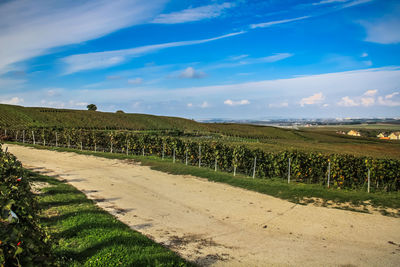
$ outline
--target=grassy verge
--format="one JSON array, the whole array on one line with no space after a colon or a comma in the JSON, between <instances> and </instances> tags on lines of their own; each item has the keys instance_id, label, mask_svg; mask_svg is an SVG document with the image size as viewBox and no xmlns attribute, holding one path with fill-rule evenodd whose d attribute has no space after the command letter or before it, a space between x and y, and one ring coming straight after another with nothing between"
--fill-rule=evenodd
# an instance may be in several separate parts
<instances>
[{"instance_id":1,"label":"grassy verge","mask_svg":"<svg viewBox=\"0 0 400 267\"><path fill-rule=\"evenodd\" d=\"M52 252L59 260L58 264L62 266L192 266L173 252L165 248L130 228L105 211L98 207L81 192L72 186L54 178L41 175L28 171L31 181L48 183L48 187L42 188L38 200L41 211L40 223L47 228L53 241Z\"/></svg>"},{"instance_id":2,"label":"grassy verge","mask_svg":"<svg viewBox=\"0 0 400 267\"><path fill-rule=\"evenodd\" d=\"M142 157L142 156L98 152L86 151L82 151L75 149L47 147L29 144L23 144L26 146L63 152L74 152L79 154L90 155L113 159L128 159L140 161L142 165L150 166L152 169L173 174L192 175L198 177L205 178L210 181L219 182L269 195L290 201L296 203L303 203L312 202L311 198L319 198L323 200L323 206L329 201L337 203L350 203L356 206L371 205L375 207L400 209L400 192L378 192L370 193L360 190L347 190L329 189L320 185L316 184L291 183L287 184L284 179L279 178L267 179L253 179L239 174L235 178L231 173L217 172L208 168L199 168L195 166L187 166L181 163L172 164L170 159L161 160L160 158L153 156ZM383 214L388 215L388 212L381 210ZM352 210L353 207L344 208Z\"/></svg>"}]
</instances>

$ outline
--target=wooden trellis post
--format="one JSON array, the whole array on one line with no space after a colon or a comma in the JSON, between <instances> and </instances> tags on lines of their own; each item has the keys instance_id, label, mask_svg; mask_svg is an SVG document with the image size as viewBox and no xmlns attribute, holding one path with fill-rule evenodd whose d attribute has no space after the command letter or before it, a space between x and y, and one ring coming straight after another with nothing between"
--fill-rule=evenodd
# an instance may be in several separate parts
<instances>
[{"instance_id":1,"label":"wooden trellis post","mask_svg":"<svg viewBox=\"0 0 400 267\"><path fill-rule=\"evenodd\" d=\"M175 147L173 150L173 163L175 163Z\"/></svg>"},{"instance_id":2,"label":"wooden trellis post","mask_svg":"<svg viewBox=\"0 0 400 267\"><path fill-rule=\"evenodd\" d=\"M23 130L23 143L25 143L25 130Z\"/></svg>"},{"instance_id":3,"label":"wooden trellis post","mask_svg":"<svg viewBox=\"0 0 400 267\"><path fill-rule=\"evenodd\" d=\"M201 147L199 144L199 169L201 166Z\"/></svg>"},{"instance_id":4,"label":"wooden trellis post","mask_svg":"<svg viewBox=\"0 0 400 267\"><path fill-rule=\"evenodd\" d=\"M290 174L291 164L291 160L289 157L288 168L288 183L290 183Z\"/></svg>"},{"instance_id":5,"label":"wooden trellis post","mask_svg":"<svg viewBox=\"0 0 400 267\"><path fill-rule=\"evenodd\" d=\"M32 131L33 144L35 144L35 138L34 131Z\"/></svg>"},{"instance_id":6,"label":"wooden trellis post","mask_svg":"<svg viewBox=\"0 0 400 267\"><path fill-rule=\"evenodd\" d=\"M331 164L329 161L328 166L328 174L327 187L330 188L330 174Z\"/></svg>"},{"instance_id":7,"label":"wooden trellis post","mask_svg":"<svg viewBox=\"0 0 400 267\"><path fill-rule=\"evenodd\" d=\"M253 178L254 180L255 176L256 170L256 165L257 157L255 157L254 160L253 175L252 179Z\"/></svg>"},{"instance_id":8,"label":"wooden trellis post","mask_svg":"<svg viewBox=\"0 0 400 267\"><path fill-rule=\"evenodd\" d=\"M214 167L216 173L217 171L217 157L215 157L215 169Z\"/></svg>"},{"instance_id":9,"label":"wooden trellis post","mask_svg":"<svg viewBox=\"0 0 400 267\"><path fill-rule=\"evenodd\" d=\"M55 136L56 140L55 141L56 147L58 147L58 134L56 131Z\"/></svg>"},{"instance_id":10,"label":"wooden trellis post","mask_svg":"<svg viewBox=\"0 0 400 267\"><path fill-rule=\"evenodd\" d=\"M186 149L185 154L185 165L188 165L188 149Z\"/></svg>"},{"instance_id":11,"label":"wooden trellis post","mask_svg":"<svg viewBox=\"0 0 400 267\"><path fill-rule=\"evenodd\" d=\"M165 152L165 143L163 143L162 154L162 160L164 160Z\"/></svg>"},{"instance_id":12,"label":"wooden trellis post","mask_svg":"<svg viewBox=\"0 0 400 267\"><path fill-rule=\"evenodd\" d=\"M370 192L370 170L368 167L368 190L367 188L369 194Z\"/></svg>"}]
</instances>

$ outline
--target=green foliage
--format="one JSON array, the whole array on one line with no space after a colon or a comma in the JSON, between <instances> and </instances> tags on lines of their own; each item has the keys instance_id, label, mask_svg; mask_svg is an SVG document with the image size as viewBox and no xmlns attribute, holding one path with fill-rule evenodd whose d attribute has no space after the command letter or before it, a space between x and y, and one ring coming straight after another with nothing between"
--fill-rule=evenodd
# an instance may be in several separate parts
<instances>
[{"instance_id":1,"label":"green foliage","mask_svg":"<svg viewBox=\"0 0 400 267\"><path fill-rule=\"evenodd\" d=\"M0 145L0 204L1 208L0 213L0 266L27 266L52 265L53 260L49 252L49 238L38 222L38 209L36 200L30 190L29 182L23 170L20 162L11 154L3 151Z\"/></svg>"},{"instance_id":2,"label":"green foliage","mask_svg":"<svg viewBox=\"0 0 400 267\"><path fill-rule=\"evenodd\" d=\"M288 177L288 162L291 158L291 180L307 183L322 184L327 184L327 177L328 163L331 162L330 185L336 188L366 188L368 168L371 173L371 190L390 191L398 191L400 187L400 161L393 159L378 159L364 156L360 157L344 154L325 154L314 152L305 152L296 150L277 152L268 152L239 145L232 145L214 140L200 139L189 139L151 134L122 131L93 131L77 129L65 129L61 132L58 132L57 136L65 136L57 143L69 147L80 149L81 141L84 149L109 152L107 151L140 155L154 155L161 156L163 147L166 156L171 156L175 148L177 161L186 162L186 157L189 164L196 165L201 161L201 166L213 168L217 158L217 166L219 170L230 172L235 171L251 176L253 172L254 157L257 157L256 177L262 178L281 177ZM44 138L50 146L55 144L54 136L56 131L49 129L42 130L34 129L26 132L34 132L35 137L44 134ZM28 135L28 140L33 139ZM14 135L10 129L10 135Z\"/></svg>"},{"instance_id":3,"label":"green foliage","mask_svg":"<svg viewBox=\"0 0 400 267\"><path fill-rule=\"evenodd\" d=\"M94 104L89 104L88 106L87 104L87 109L90 111L96 111L97 110L97 106Z\"/></svg>"},{"instance_id":4,"label":"green foliage","mask_svg":"<svg viewBox=\"0 0 400 267\"><path fill-rule=\"evenodd\" d=\"M61 132L65 129L126 130L145 131L149 134L156 134L172 136L180 136L185 138L215 140L234 145L244 145L253 149L258 149L268 152L283 152L288 150L310 152L349 154L360 156L369 156L377 158L393 158L400 159L400 141L381 140L375 138L354 137L336 134L335 128L321 127L305 128L301 130L285 129L273 127L243 124L225 123L199 123L195 121L181 118L138 114L98 112L92 112L84 110L76 110L45 108L34 108L0 104L0 127L3 128L19 130L20 139L22 139L22 130L28 128L59 130ZM385 124L376 126L385 129ZM3 133L0 131L0 139L4 138Z\"/></svg>"}]
</instances>

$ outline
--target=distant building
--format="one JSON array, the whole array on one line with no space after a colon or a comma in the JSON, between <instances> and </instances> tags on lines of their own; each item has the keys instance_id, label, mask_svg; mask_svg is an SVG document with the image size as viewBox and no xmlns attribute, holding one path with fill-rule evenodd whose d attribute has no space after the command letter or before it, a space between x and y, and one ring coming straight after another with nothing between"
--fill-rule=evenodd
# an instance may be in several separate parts
<instances>
[{"instance_id":1,"label":"distant building","mask_svg":"<svg viewBox=\"0 0 400 267\"><path fill-rule=\"evenodd\" d=\"M383 132L380 133L376 136L381 139L387 137L387 136L388 135Z\"/></svg>"},{"instance_id":2,"label":"distant building","mask_svg":"<svg viewBox=\"0 0 400 267\"><path fill-rule=\"evenodd\" d=\"M347 135L356 136L361 136L360 132L354 130L350 130L347 134Z\"/></svg>"},{"instance_id":3,"label":"distant building","mask_svg":"<svg viewBox=\"0 0 400 267\"><path fill-rule=\"evenodd\" d=\"M391 133L388 137L389 139L394 140L400 140L400 132L395 132Z\"/></svg>"},{"instance_id":4,"label":"distant building","mask_svg":"<svg viewBox=\"0 0 400 267\"><path fill-rule=\"evenodd\" d=\"M345 135L347 133L343 131L338 131L335 133Z\"/></svg>"}]
</instances>

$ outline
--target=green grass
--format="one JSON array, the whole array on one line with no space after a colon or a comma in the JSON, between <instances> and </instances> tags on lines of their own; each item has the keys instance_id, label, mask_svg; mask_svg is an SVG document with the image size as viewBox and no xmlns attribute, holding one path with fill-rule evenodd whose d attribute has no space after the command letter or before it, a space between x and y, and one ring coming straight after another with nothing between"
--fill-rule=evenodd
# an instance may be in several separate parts
<instances>
[{"instance_id":1,"label":"green grass","mask_svg":"<svg viewBox=\"0 0 400 267\"><path fill-rule=\"evenodd\" d=\"M41 189L42 193L38 195L38 200L41 211L40 223L47 228L52 240L52 253L58 258L60 266L193 266L171 251L165 248L130 228L105 211L98 207L81 192L72 186L54 178L41 175L28 171L31 181L36 182L46 182L50 186Z\"/></svg>"},{"instance_id":2,"label":"green grass","mask_svg":"<svg viewBox=\"0 0 400 267\"><path fill-rule=\"evenodd\" d=\"M26 107L11 105L0 104L0 126L5 127L15 127L19 128L26 127L56 127L60 128L109 129L151 130L191 130L193 131L202 129L201 125L194 121L187 119L175 117L158 116L143 114L116 113L81 110L59 109L35 107Z\"/></svg>"},{"instance_id":3,"label":"green grass","mask_svg":"<svg viewBox=\"0 0 400 267\"><path fill-rule=\"evenodd\" d=\"M16 128L20 129L32 127L55 128L71 128L112 130L119 129L135 130L156 132L162 134L166 131L171 131L175 133L186 133L190 136L195 135L211 137L202 140L216 140L235 145L245 145L253 149L257 148L269 152L279 152L289 150L297 150L307 152L350 154L357 156L371 156L377 158L385 158L400 159L400 141L380 140L376 138L354 137L343 135L339 135L335 133L342 126L332 127L316 127L304 128L300 130L286 129L267 126L229 123L199 123L195 121L183 118L137 114L101 112L96 111L60 109L48 108L35 108L0 104L0 128ZM376 124L371 126L355 125L346 127L372 129L377 132L390 128L397 129L400 125Z\"/></svg>"},{"instance_id":4,"label":"green grass","mask_svg":"<svg viewBox=\"0 0 400 267\"><path fill-rule=\"evenodd\" d=\"M145 156L145 157L133 155L126 156L125 154L108 153L87 151L82 151L74 149L62 148L51 148L28 144L24 145L42 149L47 149L65 152L74 152L79 154L90 155L113 159L129 159L141 162L142 165L149 166L155 170L173 174L190 175L202 178L206 178L210 181L223 183L269 195L296 203L302 203L302 200L315 197L327 201L331 200L337 203L343 203L348 202L354 205L366 205L366 201L376 207L400 209L400 192L378 192L368 193L363 190L349 190L329 188L316 184L307 184L294 182L287 184L286 179L279 178L267 179L262 179L258 178L254 179L248 177L240 174L234 177L232 173L218 172L208 168L199 168L195 166L186 165L178 162L173 164L170 159L163 160L158 157L152 156Z\"/></svg>"}]
</instances>

